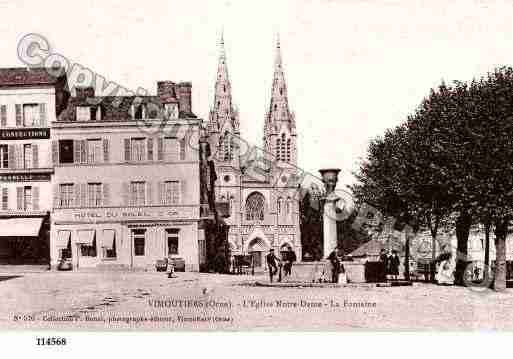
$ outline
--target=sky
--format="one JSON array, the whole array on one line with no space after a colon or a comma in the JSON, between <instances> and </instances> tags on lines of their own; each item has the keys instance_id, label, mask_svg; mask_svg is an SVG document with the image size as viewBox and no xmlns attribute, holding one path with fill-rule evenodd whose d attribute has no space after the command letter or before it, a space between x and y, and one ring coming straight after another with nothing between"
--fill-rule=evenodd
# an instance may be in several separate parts
<instances>
[{"instance_id":1,"label":"sky","mask_svg":"<svg viewBox=\"0 0 513 359\"><path fill-rule=\"evenodd\" d=\"M0 55L0 67L23 66L16 54L17 43L27 33L39 33L50 41L53 50L130 89L144 88L155 94L158 80L191 81L193 86L193 112L206 120L212 103L220 35L223 31L234 100L239 110L242 138L258 146L262 146L264 116L269 106L276 34L280 34L284 67L288 84L289 104L296 117L298 136L298 166L316 176L319 168L336 167L341 169L339 187L354 182L352 174L365 154L370 139L403 122L429 92L442 81L467 81L485 74L496 66L510 65L513 58L513 1L373 1L369 0L353 1L151 1L24 1L0 0Z\"/></svg>"}]
</instances>

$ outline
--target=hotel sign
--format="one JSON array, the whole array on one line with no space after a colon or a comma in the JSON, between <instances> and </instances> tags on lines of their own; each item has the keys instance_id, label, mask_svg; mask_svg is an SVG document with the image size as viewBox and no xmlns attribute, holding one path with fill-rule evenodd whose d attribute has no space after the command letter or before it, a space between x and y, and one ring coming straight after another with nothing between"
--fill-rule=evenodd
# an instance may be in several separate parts
<instances>
[{"instance_id":1,"label":"hotel sign","mask_svg":"<svg viewBox=\"0 0 513 359\"><path fill-rule=\"evenodd\" d=\"M53 218L57 221L95 222L114 221L136 221L138 220L145 221L158 220L156 221L182 219L191 219L189 220L199 219L199 206L191 206L189 207L166 207L126 208L72 209L55 209Z\"/></svg>"},{"instance_id":2,"label":"hotel sign","mask_svg":"<svg viewBox=\"0 0 513 359\"><path fill-rule=\"evenodd\" d=\"M50 139L50 128L17 128L15 129L4 129L0 130L0 140L14 140L35 139Z\"/></svg>"},{"instance_id":3,"label":"hotel sign","mask_svg":"<svg viewBox=\"0 0 513 359\"><path fill-rule=\"evenodd\" d=\"M40 174L36 173L34 174L4 174L0 175L0 182L21 182L42 181L50 181L50 174Z\"/></svg>"}]
</instances>

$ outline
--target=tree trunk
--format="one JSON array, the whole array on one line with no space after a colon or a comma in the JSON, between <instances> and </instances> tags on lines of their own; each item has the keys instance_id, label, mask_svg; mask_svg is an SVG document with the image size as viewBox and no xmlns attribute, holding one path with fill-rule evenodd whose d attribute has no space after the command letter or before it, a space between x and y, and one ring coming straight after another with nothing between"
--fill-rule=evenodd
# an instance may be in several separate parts
<instances>
[{"instance_id":1,"label":"tree trunk","mask_svg":"<svg viewBox=\"0 0 513 359\"><path fill-rule=\"evenodd\" d=\"M495 230L496 259L495 272L495 276L494 289L497 291L502 291L506 289L506 238L508 226L509 221L502 219L496 223Z\"/></svg>"},{"instance_id":2,"label":"tree trunk","mask_svg":"<svg viewBox=\"0 0 513 359\"><path fill-rule=\"evenodd\" d=\"M411 227L412 226L406 225L405 230L405 249L404 270L405 281L410 281L410 267L409 263L410 255L410 248L411 238L413 235L413 231Z\"/></svg>"},{"instance_id":3,"label":"tree trunk","mask_svg":"<svg viewBox=\"0 0 513 359\"><path fill-rule=\"evenodd\" d=\"M491 224L489 221L485 223L485 234L484 253L484 257L485 271L489 269L490 260L489 262L490 246L490 234Z\"/></svg>"},{"instance_id":4,"label":"tree trunk","mask_svg":"<svg viewBox=\"0 0 513 359\"><path fill-rule=\"evenodd\" d=\"M459 216L456 223L457 248L455 282L458 284L463 284L463 274L465 270L467 263L468 244L468 240L470 229L472 222L472 218L470 214L466 211L462 211Z\"/></svg>"}]
</instances>

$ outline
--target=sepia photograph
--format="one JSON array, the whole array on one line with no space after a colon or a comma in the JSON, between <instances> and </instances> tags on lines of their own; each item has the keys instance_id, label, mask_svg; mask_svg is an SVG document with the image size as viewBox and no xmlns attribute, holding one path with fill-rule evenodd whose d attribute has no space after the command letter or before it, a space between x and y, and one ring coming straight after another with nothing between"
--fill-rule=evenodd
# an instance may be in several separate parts
<instances>
[{"instance_id":1,"label":"sepia photograph","mask_svg":"<svg viewBox=\"0 0 513 359\"><path fill-rule=\"evenodd\" d=\"M265 2L235 1L59 1L49 2L0 0L0 193L0 333L32 333L31 347L65 347L70 344L69 332L103 332L113 336L127 332L288 332L513 331L513 1L308 0Z\"/></svg>"}]
</instances>

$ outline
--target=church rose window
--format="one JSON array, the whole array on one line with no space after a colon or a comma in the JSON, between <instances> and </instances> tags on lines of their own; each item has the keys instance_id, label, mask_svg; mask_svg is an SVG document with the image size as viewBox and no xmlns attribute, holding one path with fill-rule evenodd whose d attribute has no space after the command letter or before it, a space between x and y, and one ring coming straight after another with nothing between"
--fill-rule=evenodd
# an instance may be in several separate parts
<instances>
[{"instance_id":1,"label":"church rose window","mask_svg":"<svg viewBox=\"0 0 513 359\"><path fill-rule=\"evenodd\" d=\"M246 220L257 220L264 221L264 212L265 200L264 196L260 193L254 192L247 198L246 203Z\"/></svg>"}]
</instances>

